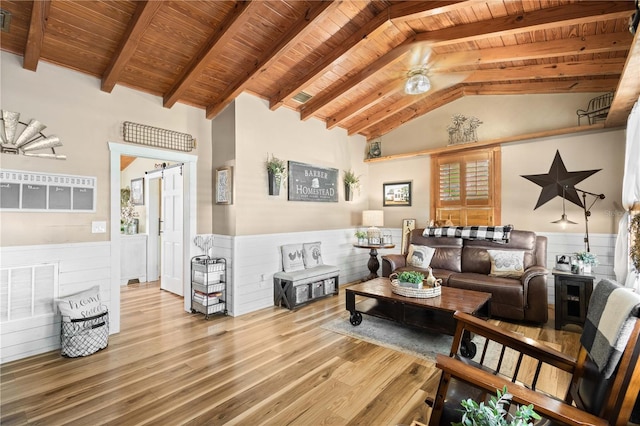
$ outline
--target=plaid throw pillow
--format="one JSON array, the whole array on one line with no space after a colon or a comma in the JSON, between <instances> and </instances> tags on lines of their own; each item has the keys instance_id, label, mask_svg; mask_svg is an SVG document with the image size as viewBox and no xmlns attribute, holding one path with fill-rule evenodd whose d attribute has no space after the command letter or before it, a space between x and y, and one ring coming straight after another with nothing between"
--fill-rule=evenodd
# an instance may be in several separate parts
<instances>
[{"instance_id":1,"label":"plaid throw pillow","mask_svg":"<svg viewBox=\"0 0 640 426\"><path fill-rule=\"evenodd\" d=\"M501 243L505 243L509 242L510 234L513 228L512 224L504 226L476 226L442 227L426 227L423 233L423 236L428 237L452 237L475 240L483 240Z\"/></svg>"}]
</instances>

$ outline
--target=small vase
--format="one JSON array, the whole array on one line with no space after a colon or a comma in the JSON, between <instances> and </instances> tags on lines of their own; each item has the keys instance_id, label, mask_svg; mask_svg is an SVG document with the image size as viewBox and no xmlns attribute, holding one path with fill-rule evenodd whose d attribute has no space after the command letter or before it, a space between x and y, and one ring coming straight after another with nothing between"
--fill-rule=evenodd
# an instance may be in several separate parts
<instances>
[{"instance_id":1,"label":"small vase","mask_svg":"<svg viewBox=\"0 0 640 426\"><path fill-rule=\"evenodd\" d=\"M269 195L279 195L280 191L281 181L282 178L281 175L275 175L274 173L268 172L268 181Z\"/></svg>"},{"instance_id":2,"label":"small vase","mask_svg":"<svg viewBox=\"0 0 640 426\"><path fill-rule=\"evenodd\" d=\"M583 271L584 274L590 275L592 272L592 265L590 264L584 264Z\"/></svg>"},{"instance_id":3,"label":"small vase","mask_svg":"<svg viewBox=\"0 0 640 426\"><path fill-rule=\"evenodd\" d=\"M345 191L345 201L352 201L353 197L353 193L352 189L350 185L345 183L344 185Z\"/></svg>"}]
</instances>

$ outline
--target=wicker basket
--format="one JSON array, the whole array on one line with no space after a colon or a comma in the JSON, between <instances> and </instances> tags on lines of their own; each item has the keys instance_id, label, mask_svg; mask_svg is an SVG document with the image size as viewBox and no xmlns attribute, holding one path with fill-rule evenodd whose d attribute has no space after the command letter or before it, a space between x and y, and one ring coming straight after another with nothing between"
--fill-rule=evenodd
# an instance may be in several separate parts
<instances>
[{"instance_id":1,"label":"wicker basket","mask_svg":"<svg viewBox=\"0 0 640 426\"><path fill-rule=\"evenodd\" d=\"M391 289L393 293L403 296L407 297L418 298L430 298L437 297L441 295L441 284L434 287L424 287L421 289L414 288L404 287L399 284L398 280L391 280Z\"/></svg>"}]
</instances>

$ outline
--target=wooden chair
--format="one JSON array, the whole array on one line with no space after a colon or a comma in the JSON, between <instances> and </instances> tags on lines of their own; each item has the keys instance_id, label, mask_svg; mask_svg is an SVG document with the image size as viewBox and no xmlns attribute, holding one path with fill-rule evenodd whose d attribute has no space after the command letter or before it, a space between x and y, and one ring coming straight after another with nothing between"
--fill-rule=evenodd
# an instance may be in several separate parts
<instances>
[{"instance_id":1,"label":"wooden chair","mask_svg":"<svg viewBox=\"0 0 640 426\"><path fill-rule=\"evenodd\" d=\"M471 398L478 402L486 400L506 385L509 393L513 395L513 402L518 405L534 404L534 410L546 420L543 424L596 425L627 425L640 390L640 320L636 318L633 331L615 371L609 379L605 379L582 345L576 359L533 340L503 329L467 314L456 312L457 327L450 356L438 355L437 366L442 372L435 400L425 401L433 407L429 425L449 425L452 421L459 422L461 415L461 400ZM536 390L538 379L543 368L546 375L554 368L567 372L571 377L564 401ZM483 346L472 361L457 355L464 330L466 330L485 339ZM520 367L527 361L536 365L534 374L528 374ZM498 348L499 355L489 360L494 351L486 352L489 345Z\"/></svg>"}]
</instances>

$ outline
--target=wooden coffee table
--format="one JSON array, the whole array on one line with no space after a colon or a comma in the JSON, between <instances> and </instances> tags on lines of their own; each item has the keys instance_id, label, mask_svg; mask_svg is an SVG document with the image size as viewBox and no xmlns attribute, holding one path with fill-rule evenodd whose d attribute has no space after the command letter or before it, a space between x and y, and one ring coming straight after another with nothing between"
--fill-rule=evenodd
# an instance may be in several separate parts
<instances>
[{"instance_id":1,"label":"wooden coffee table","mask_svg":"<svg viewBox=\"0 0 640 426\"><path fill-rule=\"evenodd\" d=\"M350 313L350 322L354 327L362 323L362 314L372 315L381 318L395 321L402 324L450 335L455 335L456 323L452 313L459 311L482 317L488 317L490 310L491 293L460 289L443 286L441 295L433 298L414 298L398 295L392 292L389 278L381 277L345 288L346 308ZM460 351L463 356L472 357L476 354L476 345L471 341L469 333L465 332L463 337ZM356 295L365 298L356 305Z\"/></svg>"}]
</instances>

